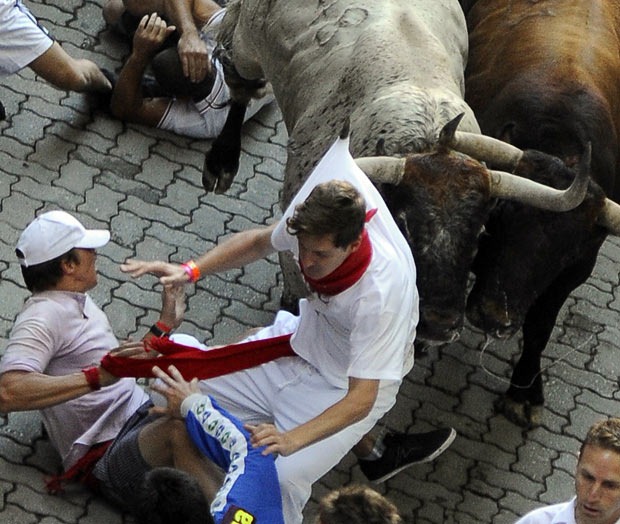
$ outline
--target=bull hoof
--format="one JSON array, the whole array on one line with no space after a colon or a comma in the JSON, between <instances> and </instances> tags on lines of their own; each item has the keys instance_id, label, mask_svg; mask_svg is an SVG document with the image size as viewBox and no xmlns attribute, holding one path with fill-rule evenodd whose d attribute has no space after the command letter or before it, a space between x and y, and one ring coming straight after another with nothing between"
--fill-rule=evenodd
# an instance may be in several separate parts
<instances>
[{"instance_id":1,"label":"bull hoof","mask_svg":"<svg viewBox=\"0 0 620 524\"><path fill-rule=\"evenodd\" d=\"M217 194L224 194L231 186L239 166L238 162L231 166L226 166L220 159L219 151L212 149L207 155L203 167L202 184L207 192L214 192Z\"/></svg>"},{"instance_id":2,"label":"bull hoof","mask_svg":"<svg viewBox=\"0 0 620 524\"><path fill-rule=\"evenodd\" d=\"M503 414L507 419L523 428L530 429L540 426L542 423L543 405L533 405L528 402L518 402L507 397L498 399L495 405L496 412Z\"/></svg>"}]
</instances>

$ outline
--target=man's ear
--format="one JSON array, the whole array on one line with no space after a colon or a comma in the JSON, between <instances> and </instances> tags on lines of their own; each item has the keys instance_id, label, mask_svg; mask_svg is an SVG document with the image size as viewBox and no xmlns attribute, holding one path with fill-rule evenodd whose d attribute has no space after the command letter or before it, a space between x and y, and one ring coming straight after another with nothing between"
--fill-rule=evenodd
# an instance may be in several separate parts
<instances>
[{"instance_id":1,"label":"man's ear","mask_svg":"<svg viewBox=\"0 0 620 524\"><path fill-rule=\"evenodd\" d=\"M70 259L64 258L60 263L60 267L64 275L69 275L73 274L76 269L78 263Z\"/></svg>"},{"instance_id":2,"label":"man's ear","mask_svg":"<svg viewBox=\"0 0 620 524\"><path fill-rule=\"evenodd\" d=\"M360 233L359 237L349 245L350 247L352 252L356 251L360 246L362 241L362 233Z\"/></svg>"}]
</instances>

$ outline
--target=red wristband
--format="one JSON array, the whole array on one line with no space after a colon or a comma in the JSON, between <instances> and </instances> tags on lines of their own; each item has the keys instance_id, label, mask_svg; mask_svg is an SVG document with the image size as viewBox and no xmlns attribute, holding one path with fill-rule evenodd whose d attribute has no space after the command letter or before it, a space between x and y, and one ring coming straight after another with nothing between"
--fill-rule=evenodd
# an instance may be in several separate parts
<instances>
[{"instance_id":1,"label":"red wristband","mask_svg":"<svg viewBox=\"0 0 620 524\"><path fill-rule=\"evenodd\" d=\"M95 366L88 368L82 370L86 378L88 384L93 391L101 389L100 376L99 368Z\"/></svg>"},{"instance_id":2,"label":"red wristband","mask_svg":"<svg viewBox=\"0 0 620 524\"><path fill-rule=\"evenodd\" d=\"M157 321L155 324L160 330L167 334L169 334L173 329L161 321Z\"/></svg>"},{"instance_id":3,"label":"red wristband","mask_svg":"<svg viewBox=\"0 0 620 524\"><path fill-rule=\"evenodd\" d=\"M196 263L192 260L189 260L181 265L187 274L190 282L194 283L200 278L201 274L200 270Z\"/></svg>"}]
</instances>

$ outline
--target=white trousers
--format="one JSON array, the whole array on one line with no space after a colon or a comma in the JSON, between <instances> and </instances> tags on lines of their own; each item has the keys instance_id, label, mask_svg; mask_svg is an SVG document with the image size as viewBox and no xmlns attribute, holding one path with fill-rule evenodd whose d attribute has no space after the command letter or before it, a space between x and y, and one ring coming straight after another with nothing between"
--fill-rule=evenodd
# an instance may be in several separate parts
<instances>
[{"instance_id":1,"label":"white trousers","mask_svg":"<svg viewBox=\"0 0 620 524\"><path fill-rule=\"evenodd\" d=\"M201 391L214 397L220 405L245 423L255 424L265 422L272 423L281 431L290 430L312 419L343 398L347 392L328 383L316 369L300 357L283 357L256 367L199 382ZM396 381L382 381L377 399L369 415L364 419L325 439L311 445L286 457L280 456L275 460L282 494L284 517L286 524L302 524L302 511L311 494L312 484L333 468L394 404L399 385ZM280 325L263 329L251 338L261 338L287 333L290 326ZM175 341L188 345L189 340L185 336Z\"/></svg>"}]
</instances>

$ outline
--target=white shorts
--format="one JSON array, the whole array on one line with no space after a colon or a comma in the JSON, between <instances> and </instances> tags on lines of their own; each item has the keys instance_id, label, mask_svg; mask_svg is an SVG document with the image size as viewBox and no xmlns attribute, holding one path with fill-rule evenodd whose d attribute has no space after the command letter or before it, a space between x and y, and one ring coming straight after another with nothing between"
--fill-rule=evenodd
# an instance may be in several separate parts
<instances>
[{"instance_id":1,"label":"white shorts","mask_svg":"<svg viewBox=\"0 0 620 524\"><path fill-rule=\"evenodd\" d=\"M27 8L22 4L21 0L0 0L0 76L6 76L14 73L25 67L40 56L52 46L53 41L48 35L46 30L39 25L37 21Z\"/></svg>"},{"instance_id":2,"label":"white shorts","mask_svg":"<svg viewBox=\"0 0 620 524\"><path fill-rule=\"evenodd\" d=\"M177 134L194 138L209 139L216 138L223 128L228 114L230 96L228 87L224 82L222 69L220 63L215 61L216 73L213 88L210 94L204 99L198 102L187 99L172 99L157 127L161 129L171 131ZM274 100L273 95L269 94L259 99L252 99L246 110L245 121L251 118L264 106Z\"/></svg>"}]
</instances>

